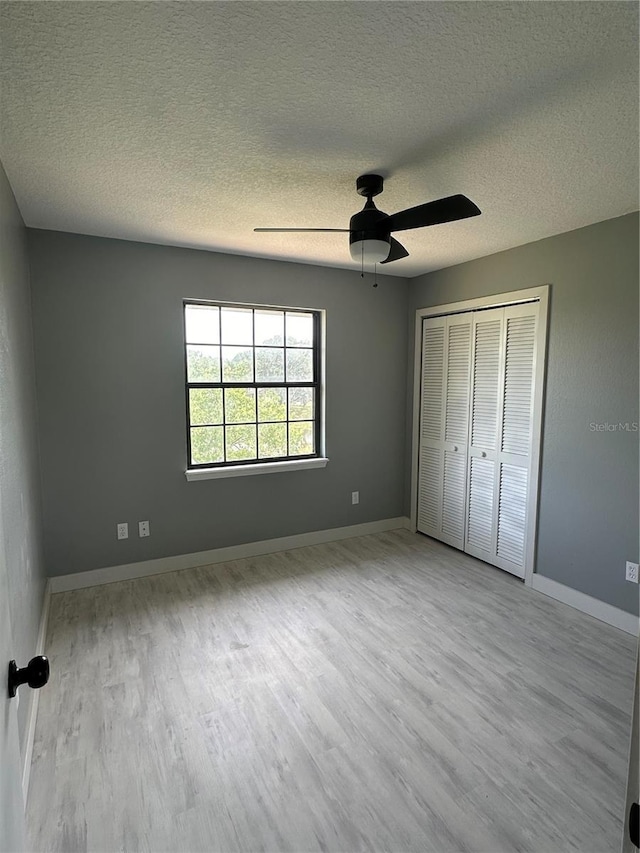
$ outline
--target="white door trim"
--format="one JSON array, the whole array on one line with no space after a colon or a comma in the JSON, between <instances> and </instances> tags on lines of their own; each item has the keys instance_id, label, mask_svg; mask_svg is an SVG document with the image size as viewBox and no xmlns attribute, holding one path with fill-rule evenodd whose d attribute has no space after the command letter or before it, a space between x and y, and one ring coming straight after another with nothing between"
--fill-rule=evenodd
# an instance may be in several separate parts
<instances>
[{"instance_id":1,"label":"white door trim","mask_svg":"<svg viewBox=\"0 0 640 853\"><path fill-rule=\"evenodd\" d=\"M412 429L410 530L417 532L417 502L420 402L420 387L422 352L422 323L424 318L485 309L502 307L534 301L539 301L539 314L536 337L536 369L541 353L543 358L541 369L535 371L534 406L530 479L531 510L528 517L527 546L524 583L528 586L532 586L535 564L537 519L539 498L540 450L542 430L544 391L546 372L546 348L548 324L549 284L534 288L530 288L418 309L415 318L413 410Z\"/></svg>"},{"instance_id":2,"label":"white door trim","mask_svg":"<svg viewBox=\"0 0 640 853\"><path fill-rule=\"evenodd\" d=\"M22 786L25 809L27 808L29 785L36 724L41 690L31 690L28 695L28 701L30 702L24 739L22 777ZM45 654L47 629L50 608L51 588L51 581L47 580L45 586L36 648L35 652L37 656Z\"/></svg>"}]
</instances>

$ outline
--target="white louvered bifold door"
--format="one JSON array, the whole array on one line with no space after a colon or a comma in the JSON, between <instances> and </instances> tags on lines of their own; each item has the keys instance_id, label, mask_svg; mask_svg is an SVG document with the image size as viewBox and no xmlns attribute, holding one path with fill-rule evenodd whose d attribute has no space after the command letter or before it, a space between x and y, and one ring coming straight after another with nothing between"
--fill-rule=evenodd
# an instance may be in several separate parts
<instances>
[{"instance_id":1,"label":"white louvered bifold door","mask_svg":"<svg viewBox=\"0 0 640 853\"><path fill-rule=\"evenodd\" d=\"M473 334L471 403L469 445L468 492L465 551L481 559L492 562L496 552L497 506L497 462L499 447L499 425L504 377L504 308L478 312L474 315Z\"/></svg>"},{"instance_id":2,"label":"white louvered bifold door","mask_svg":"<svg viewBox=\"0 0 640 853\"><path fill-rule=\"evenodd\" d=\"M426 319L423 323L417 529L520 577L524 577L531 541L536 496L533 491L531 473L536 369L543 370L536 351L538 335L539 301Z\"/></svg>"},{"instance_id":3,"label":"white louvered bifold door","mask_svg":"<svg viewBox=\"0 0 640 853\"><path fill-rule=\"evenodd\" d=\"M442 513L444 378L446 317L424 319L422 334L422 357L420 431L418 483L418 506L417 529L427 535L438 537L441 529Z\"/></svg>"},{"instance_id":4,"label":"white louvered bifold door","mask_svg":"<svg viewBox=\"0 0 640 853\"><path fill-rule=\"evenodd\" d=\"M470 378L472 314L462 314L439 318L430 318L423 322L420 440L418 486L418 530L461 549L464 545Z\"/></svg>"},{"instance_id":5,"label":"white louvered bifold door","mask_svg":"<svg viewBox=\"0 0 640 853\"><path fill-rule=\"evenodd\" d=\"M538 303L527 303L475 314L471 407L471 417L465 551L520 577L525 575L529 515L532 496L529 489L532 446L533 408L536 359L536 329L539 307Z\"/></svg>"},{"instance_id":6,"label":"white louvered bifold door","mask_svg":"<svg viewBox=\"0 0 640 853\"><path fill-rule=\"evenodd\" d=\"M504 308L504 382L500 422L496 498L497 506L496 554L494 564L520 577L524 577L528 542L528 537L533 535L528 523L536 497L530 490L535 377L537 361L536 345L539 303L529 303Z\"/></svg>"}]
</instances>

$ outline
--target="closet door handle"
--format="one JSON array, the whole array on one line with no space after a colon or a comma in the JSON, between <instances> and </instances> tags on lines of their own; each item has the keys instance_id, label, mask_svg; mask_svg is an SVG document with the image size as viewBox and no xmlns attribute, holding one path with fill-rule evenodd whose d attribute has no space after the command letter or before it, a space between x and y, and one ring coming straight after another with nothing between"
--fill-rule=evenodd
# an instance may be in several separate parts
<instances>
[{"instance_id":1,"label":"closet door handle","mask_svg":"<svg viewBox=\"0 0 640 853\"><path fill-rule=\"evenodd\" d=\"M454 452L457 452L458 450L458 446L454 445Z\"/></svg>"},{"instance_id":2,"label":"closet door handle","mask_svg":"<svg viewBox=\"0 0 640 853\"><path fill-rule=\"evenodd\" d=\"M485 458L487 454L485 453L487 452L483 451L482 450L481 455L484 459Z\"/></svg>"}]
</instances>

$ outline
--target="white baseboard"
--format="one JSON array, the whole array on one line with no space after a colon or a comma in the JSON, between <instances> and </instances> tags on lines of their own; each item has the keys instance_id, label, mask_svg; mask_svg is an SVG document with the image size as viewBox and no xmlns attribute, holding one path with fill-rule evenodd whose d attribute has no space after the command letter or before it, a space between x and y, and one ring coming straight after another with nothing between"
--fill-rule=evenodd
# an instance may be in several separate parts
<instances>
[{"instance_id":1,"label":"white baseboard","mask_svg":"<svg viewBox=\"0 0 640 853\"><path fill-rule=\"evenodd\" d=\"M51 577L48 581L40 628L37 654L43 654L50 595L56 593L224 562L350 538L378 533L400 528L414 531L410 518L402 516L394 518L337 528L328 529L204 551L97 569L89 571ZM639 633L640 619L632 614L587 595L534 572L531 585L533 589L635 636ZM29 765L33 740L38 692L34 691L29 717L29 730L31 737L27 739L26 759L28 751L29 762L24 764L27 769ZM23 788L28 785L28 768L23 776Z\"/></svg>"},{"instance_id":2,"label":"white baseboard","mask_svg":"<svg viewBox=\"0 0 640 853\"><path fill-rule=\"evenodd\" d=\"M388 531L393 529L406 528L410 522L405 516L337 528L328 529L199 552L92 570L78 573L50 577L50 593L55 593L132 579L266 554L355 537Z\"/></svg>"},{"instance_id":3,"label":"white baseboard","mask_svg":"<svg viewBox=\"0 0 640 853\"><path fill-rule=\"evenodd\" d=\"M23 762L22 769L22 782L23 798L26 810L35 732L39 701L40 690L35 689L28 692L30 705L28 710L23 753L22 758ZM48 579L45 586L35 655L44 655L49 612L51 589L51 584Z\"/></svg>"},{"instance_id":4,"label":"white baseboard","mask_svg":"<svg viewBox=\"0 0 640 853\"><path fill-rule=\"evenodd\" d=\"M583 612L593 617L620 629L637 637L639 631L640 621L639 617L621 609L608 604L541 575L534 573L532 579L532 585L533 589Z\"/></svg>"}]
</instances>

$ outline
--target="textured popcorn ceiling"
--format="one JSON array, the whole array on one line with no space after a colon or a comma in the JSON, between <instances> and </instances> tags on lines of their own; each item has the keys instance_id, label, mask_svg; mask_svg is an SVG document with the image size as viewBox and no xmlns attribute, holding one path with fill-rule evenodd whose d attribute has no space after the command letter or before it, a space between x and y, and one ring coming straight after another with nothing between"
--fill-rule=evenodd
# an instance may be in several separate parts
<instances>
[{"instance_id":1,"label":"textured popcorn ceiling","mask_svg":"<svg viewBox=\"0 0 640 853\"><path fill-rule=\"evenodd\" d=\"M2 128L0 153L26 224L31 226L351 268L347 235L254 234L253 226L344 227L363 202L355 192L356 176L378 170L388 179L378 206L389 212L462 191L484 211L477 219L398 234L412 255L381 270L391 274L412 276L619 215L638 209L638 5L630 2L479 2L2 2L1 9Z\"/></svg>"}]
</instances>

